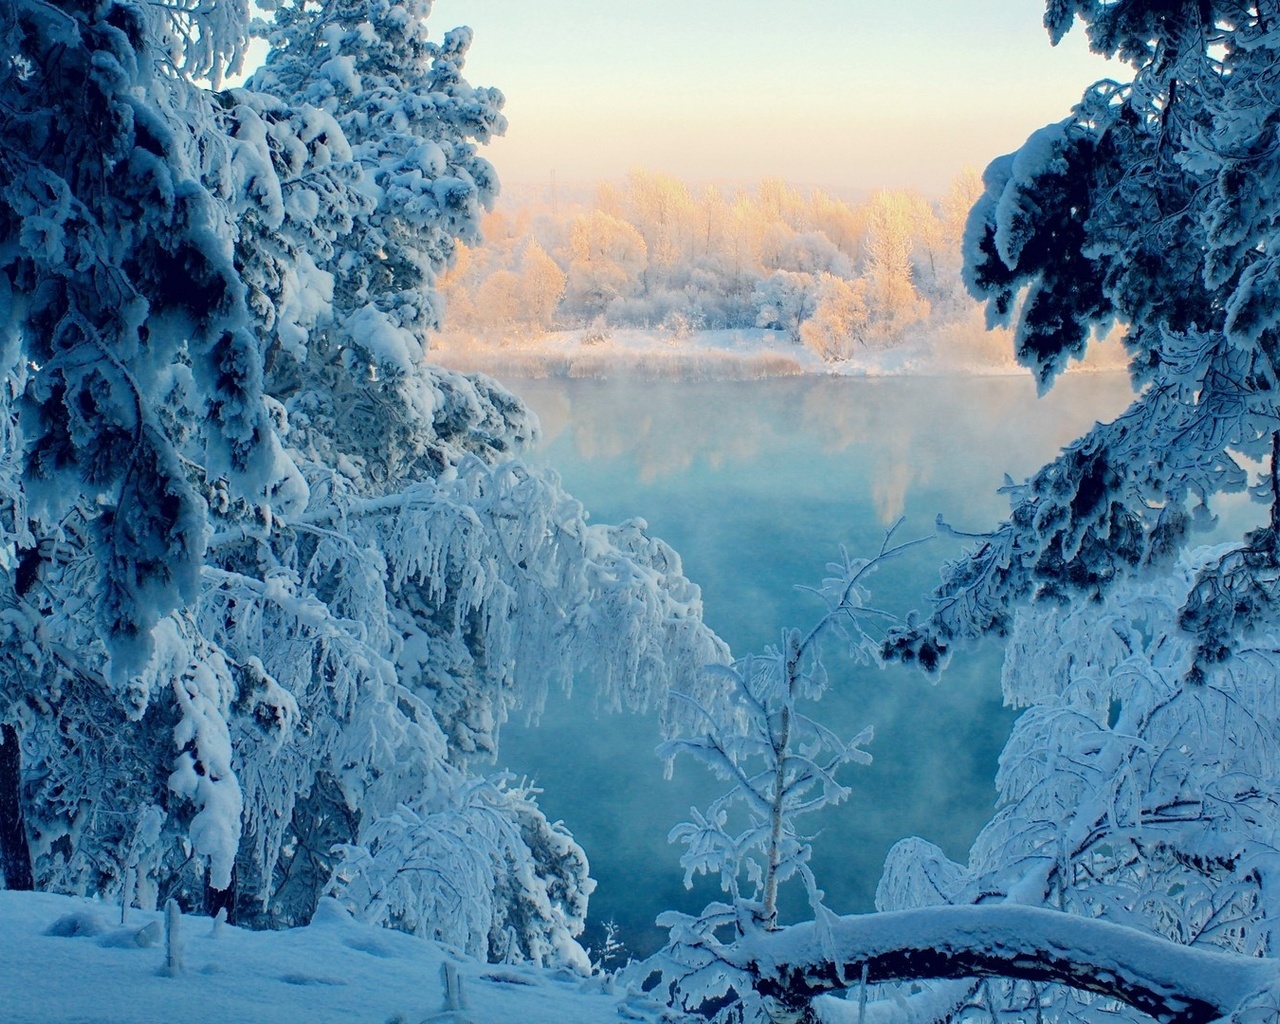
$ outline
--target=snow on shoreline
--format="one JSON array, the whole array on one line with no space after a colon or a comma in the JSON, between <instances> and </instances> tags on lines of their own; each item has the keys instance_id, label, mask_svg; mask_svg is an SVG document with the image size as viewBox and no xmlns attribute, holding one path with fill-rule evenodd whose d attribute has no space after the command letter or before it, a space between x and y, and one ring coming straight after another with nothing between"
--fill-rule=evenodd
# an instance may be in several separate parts
<instances>
[{"instance_id":1,"label":"snow on shoreline","mask_svg":"<svg viewBox=\"0 0 1280 1024\"><path fill-rule=\"evenodd\" d=\"M942 376L1011 376L1029 372L1014 360L1010 343L1003 339L977 344L962 330L916 336L893 348L865 348L853 359L828 363L815 353L789 340L783 332L763 329L704 330L677 336L669 331L618 328L601 332L585 329L552 332L543 335L498 341L480 341L450 333L432 340L430 361L456 370L527 379L542 378L603 378L626 377L641 380L750 380L784 376L814 375L863 377ZM1073 363L1069 372L1124 370L1126 363L1120 345L1110 342L1095 348L1086 363Z\"/></svg>"},{"instance_id":2,"label":"snow on shoreline","mask_svg":"<svg viewBox=\"0 0 1280 1024\"><path fill-rule=\"evenodd\" d=\"M0 1020L8 1024L273 1024L409 1024L430 1021L470 1024L581 1024L648 1018L642 1007L606 990L602 979L555 971L479 963L420 938L355 922L334 900L324 900L311 926L281 932L257 932L225 925L216 928L209 917L183 916L184 970L173 978L164 973L163 913L132 910L121 928L119 906L83 898L0 890ZM446 961L457 966L466 1009L446 1013L441 972ZM153 925L149 934L139 944L138 933Z\"/></svg>"}]
</instances>

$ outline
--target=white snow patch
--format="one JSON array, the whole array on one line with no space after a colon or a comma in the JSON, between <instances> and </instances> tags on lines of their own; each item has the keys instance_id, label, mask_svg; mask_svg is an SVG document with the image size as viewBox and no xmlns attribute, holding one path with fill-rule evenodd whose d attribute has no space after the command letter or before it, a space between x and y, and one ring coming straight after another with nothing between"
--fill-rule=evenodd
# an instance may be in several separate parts
<instances>
[{"instance_id":1,"label":"white snow patch","mask_svg":"<svg viewBox=\"0 0 1280 1024\"><path fill-rule=\"evenodd\" d=\"M429 941L356 922L331 900L324 900L310 927L280 932L254 932L230 926L218 927L208 917L182 916L185 971L174 978L163 975L164 945L148 946L138 933L163 928L162 913L129 912L126 926L118 926L119 908L95 901L47 894L0 891L0 1019L9 1024L47 1024L54 1021L92 1021L96 1024L223 1024L228 1021L269 1021L273 1024L349 1024L354 1021L422 1021L444 1011L441 964L453 962L463 983L467 1019L477 1024L590 1024L619 1019L620 996L606 994L601 979L522 967L496 967L460 956Z\"/></svg>"}]
</instances>

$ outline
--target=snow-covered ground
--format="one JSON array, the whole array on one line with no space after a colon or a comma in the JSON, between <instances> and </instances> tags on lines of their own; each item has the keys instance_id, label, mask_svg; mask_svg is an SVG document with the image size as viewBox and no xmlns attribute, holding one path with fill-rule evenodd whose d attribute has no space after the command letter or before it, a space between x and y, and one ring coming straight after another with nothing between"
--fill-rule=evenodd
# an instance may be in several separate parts
<instances>
[{"instance_id":1,"label":"snow-covered ground","mask_svg":"<svg viewBox=\"0 0 1280 1024\"><path fill-rule=\"evenodd\" d=\"M791 341L783 331L760 329L708 330L679 334L663 330L623 329L581 329L499 340L476 340L466 336L446 334L432 341L431 360L451 368L517 378L563 377L596 378L625 376L640 379L749 379L806 374L857 376L885 376L1002 375L1027 373L1015 362L1007 332L990 334L959 324L938 331L910 337L892 348L863 348L847 361L827 362L814 352ZM1122 369L1126 363L1119 343L1110 342L1093 348L1088 360L1072 369Z\"/></svg>"},{"instance_id":2,"label":"snow-covered ground","mask_svg":"<svg viewBox=\"0 0 1280 1024\"><path fill-rule=\"evenodd\" d=\"M132 910L121 927L119 906L49 894L0 891L0 1020L7 1024L349 1024L587 1024L657 1018L650 1001L613 992L604 978L479 963L419 938L354 922L333 900L325 900L310 927L281 932L255 932L215 923L206 917L182 917L179 932L184 946L182 971L166 973L163 914ZM441 970L453 963L461 980L463 1010L448 1010Z\"/></svg>"}]
</instances>

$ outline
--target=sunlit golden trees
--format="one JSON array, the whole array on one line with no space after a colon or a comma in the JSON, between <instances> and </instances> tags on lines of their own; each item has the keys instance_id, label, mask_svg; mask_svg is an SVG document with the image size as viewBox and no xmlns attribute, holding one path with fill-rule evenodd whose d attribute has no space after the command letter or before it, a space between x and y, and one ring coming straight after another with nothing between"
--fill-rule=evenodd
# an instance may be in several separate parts
<instances>
[{"instance_id":1,"label":"sunlit golden trees","mask_svg":"<svg viewBox=\"0 0 1280 1024\"><path fill-rule=\"evenodd\" d=\"M556 263L534 239L529 242L522 257L521 287L525 319L529 326L541 330L549 330L553 325L556 309L566 290L567 277Z\"/></svg>"},{"instance_id":2,"label":"sunlit golden trees","mask_svg":"<svg viewBox=\"0 0 1280 1024\"><path fill-rule=\"evenodd\" d=\"M943 228L943 237L948 248L954 248L957 258L960 256L960 246L969 212L982 194L984 190L980 173L976 169L969 167L962 170L953 181L947 194L939 203L939 213Z\"/></svg>"},{"instance_id":3,"label":"sunlit golden trees","mask_svg":"<svg viewBox=\"0 0 1280 1024\"><path fill-rule=\"evenodd\" d=\"M576 216L571 222L567 250L563 255L567 260L566 300L587 319L604 314L613 300L632 293L638 286L648 262L647 247L643 238L633 226L618 218L597 210Z\"/></svg>"},{"instance_id":4,"label":"sunlit golden trees","mask_svg":"<svg viewBox=\"0 0 1280 1024\"><path fill-rule=\"evenodd\" d=\"M696 221L694 202L685 184L672 176L636 170L628 176L624 198L629 221L645 240L650 265L655 268L669 268L692 254Z\"/></svg>"},{"instance_id":5,"label":"sunlit golden trees","mask_svg":"<svg viewBox=\"0 0 1280 1024\"><path fill-rule=\"evenodd\" d=\"M978 310L961 281L961 249L968 213L983 192L981 175L974 168L966 168L953 181L948 192L937 204L937 224L936 247L932 253L936 269L928 294L936 313L940 312L946 317L960 316L971 320Z\"/></svg>"},{"instance_id":6,"label":"sunlit golden trees","mask_svg":"<svg viewBox=\"0 0 1280 1024\"><path fill-rule=\"evenodd\" d=\"M514 245L477 249L459 246L455 266L439 279L439 289L445 300L447 321L453 329L466 330L498 340L514 335L535 334L552 329L558 307L565 293L567 276L534 238L527 241L518 257L514 255Z\"/></svg>"},{"instance_id":7,"label":"sunlit golden trees","mask_svg":"<svg viewBox=\"0 0 1280 1024\"><path fill-rule=\"evenodd\" d=\"M449 329L491 338L600 324L610 328L675 329L678 338L700 328L776 329L831 360L849 359L865 347L884 348L924 337L943 338L959 357L986 351L964 340L977 331L974 309L961 284L959 250L965 211L980 185L972 171L962 175L938 203L908 189L884 190L856 203L820 190L803 191L775 178L741 190L709 185L697 190L668 175L636 170L622 181L601 184L574 202L571 189L553 207L528 203L488 217L484 247L460 251L458 266L445 278Z\"/></svg>"},{"instance_id":8,"label":"sunlit golden trees","mask_svg":"<svg viewBox=\"0 0 1280 1024\"><path fill-rule=\"evenodd\" d=\"M511 270L497 269L487 276L479 285L474 296L474 315L485 325L503 335L514 332L522 319L523 299L520 276Z\"/></svg>"},{"instance_id":9,"label":"sunlit golden trees","mask_svg":"<svg viewBox=\"0 0 1280 1024\"><path fill-rule=\"evenodd\" d=\"M865 204L855 204L834 198L822 190L815 190L810 197L807 214L809 229L819 231L856 264L863 257L863 246L868 224L868 211Z\"/></svg>"},{"instance_id":10,"label":"sunlit golden trees","mask_svg":"<svg viewBox=\"0 0 1280 1024\"><path fill-rule=\"evenodd\" d=\"M755 198L757 207L763 219L769 222L781 222L794 228L802 225L805 209L804 200L797 189L779 178L766 178L757 185Z\"/></svg>"},{"instance_id":11,"label":"sunlit golden trees","mask_svg":"<svg viewBox=\"0 0 1280 1024\"><path fill-rule=\"evenodd\" d=\"M920 200L917 195L901 190L878 192L872 199L866 241L865 275L868 305L873 313L868 336L880 344L891 344L901 339L906 329L929 317L930 305L918 292L914 283L911 256Z\"/></svg>"},{"instance_id":12,"label":"sunlit golden trees","mask_svg":"<svg viewBox=\"0 0 1280 1024\"><path fill-rule=\"evenodd\" d=\"M869 311L866 300L866 283L863 279L847 280L830 273L823 273L817 282L816 301L812 316L799 326L799 336L802 343L828 361L836 361L849 358L858 347L866 343L866 333L869 322Z\"/></svg>"}]
</instances>

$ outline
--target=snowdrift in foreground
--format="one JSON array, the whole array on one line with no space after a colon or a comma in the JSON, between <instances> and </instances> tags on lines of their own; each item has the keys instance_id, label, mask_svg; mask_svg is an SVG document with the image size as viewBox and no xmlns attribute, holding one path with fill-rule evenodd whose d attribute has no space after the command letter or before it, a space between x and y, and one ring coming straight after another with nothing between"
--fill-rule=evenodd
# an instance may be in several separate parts
<instances>
[{"instance_id":1,"label":"snowdrift in foreground","mask_svg":"<svg viewBox=\"0 0 1280 1024\"><path fill-rule=\"evenodd\" d=\"M502 378L604 378L624 376L644 380L744 380L807 374L847 376L989 376L1027 373L1014 359L1011 341L956 325L912 338L892 348L863 348L852 358L835 362L824 361L816 352L789 341L784 332L764 329L708 330L679 335L663 330L621 329L560 331L497 342L448 333L432 341L430 360L448 368L470 372L480 371ZM1120 344L1108 342L1091 350L1089 359L1072 367L1089 370L1123 370L1126 364Z\"/></svg>"},{"instance_id":2,"label":"snowdrift in foreground","mask_svg":"<svg viewBox=\"0 0 1280 1024\"><path fill-rule=\"evenodd\" d=\"M333 900L324 900L312 924L302 929L257 932L221 925L206 917L181 917L184 969L174 977L164 972L163 914L131 910L126 927L119 924L119 906L50 894L0 891L0 1019L9 1024L91 1021L95 1024L227 1024L252 1021L256 1024L412 1024L432 1019L458 1024L581 1024L619 1019L648 1020L646 1009L609 992L601 978L476 962L426 940L353 921ZM442 971L444 964L455 966L465 1009L447 1013Z\"/></svg>"}]
</instances>

